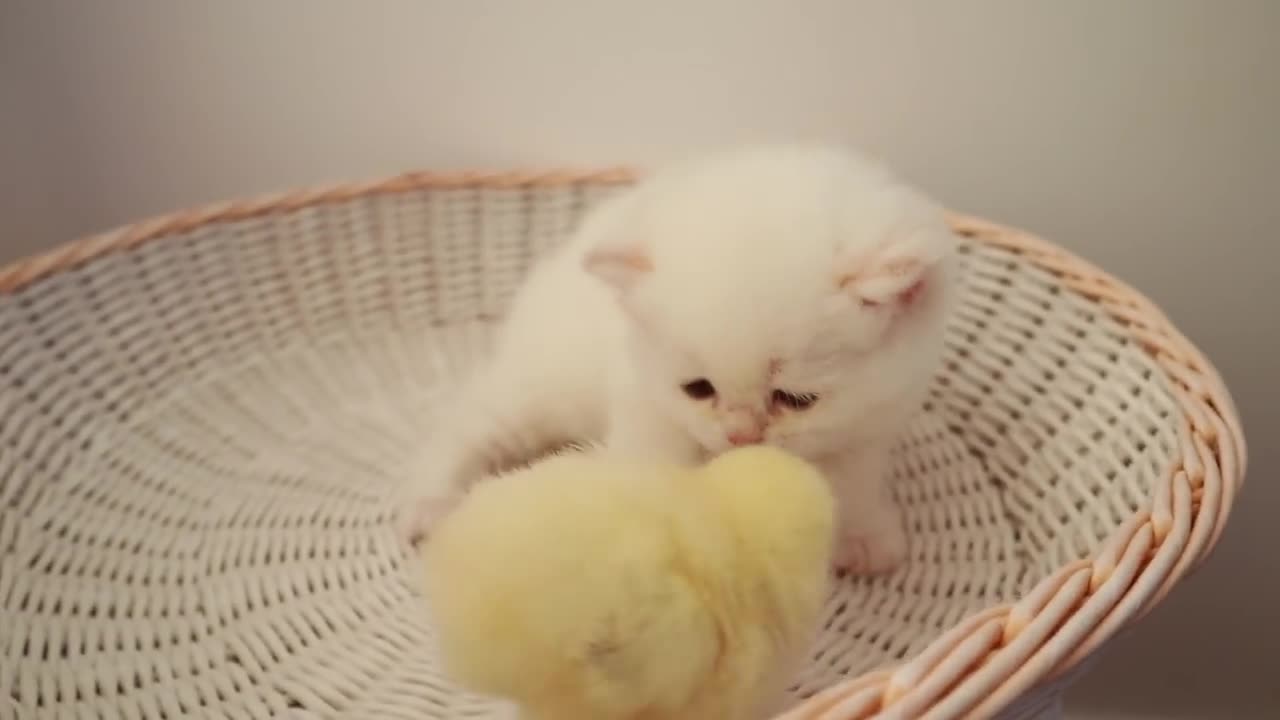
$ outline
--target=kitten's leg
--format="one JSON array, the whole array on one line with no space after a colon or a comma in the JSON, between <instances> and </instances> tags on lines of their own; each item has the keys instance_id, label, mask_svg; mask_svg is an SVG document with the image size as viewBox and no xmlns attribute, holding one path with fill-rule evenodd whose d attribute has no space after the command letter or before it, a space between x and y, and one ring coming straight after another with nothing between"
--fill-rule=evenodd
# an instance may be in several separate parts
<instances>
[{"instance_id":1,"label":"kitten's leg","mask_svg":"<svg viewBox=\"0 0 1280 720\"><path fill-rule=\"evenodd\" d=\"M396 532L401 542L412 547L425 540L433 527L455 508L465 495L468 487L483 471L483 451L465 444L461 439L446 431L436 431L419 460L410 470L408 477L398 493L396 511Z\"/></svg>"},{"instance_id":2,"label":"kitten's leg","mask_svg":"<svg viewBox=\"0 0 1280 720\"><path fill-rule=\"evenodd\" d=\"M612 393L605 444L609 450L622 453L643 461L663 461L689 465L703 460L701 447L670 419L665 417L648 401L642 398L640 389L629 387L616 387Z\"/></svg>"},{"instance_id":3,"label":"kitten's leg","mask_svg":"<svg viewBox=\"0 0 1280 720\"><path fill-rule=\"evenodd\" d=\"M872 445L862 447L836 458L824 466L838 504L838 533L835 547L834 562L838 568L857 574L880 574L892 571L907 559L909 548L901 510L893 499L889 473L889 445Z\"/></svg>"},{"instance_id":4,"label":"kitten's leg","mask_svg":"<svg viewBox=\"0 0 1280 720\"><path fill-rule=\"evenodd\" d=\"M427 447L401 490L396 529L403 543L413 546L424 540L432 528L462 500L470 488L486 476L528 460L555 445L569 440L570 433L564 422L577 408L556 408L554 398L565 393L547 392L549 385L491 366L466 383L449 407L453 412L441 413L436 419Z\"/></svg>"}]
</instances>

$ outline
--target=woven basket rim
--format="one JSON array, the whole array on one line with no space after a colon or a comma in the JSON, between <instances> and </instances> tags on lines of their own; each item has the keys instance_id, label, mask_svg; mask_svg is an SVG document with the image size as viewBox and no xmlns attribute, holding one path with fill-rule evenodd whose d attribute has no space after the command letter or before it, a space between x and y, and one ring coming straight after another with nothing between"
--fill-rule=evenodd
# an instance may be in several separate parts
<instances>
[{"instance_id":1,"label":"woven basket rim","mask_svg":"<svg viewBox=\"0 0 1280 720\"><path fill-rule=\"evenodd\" d=\"M1180 578L1203 562L1218 542L1247 469L1247 448L1236 408L1216 369L1149 298L1089 262L1037 236L974 217L952 212L949 219L958 233L1002 248L1055 275L1063 287L1089 299L1130 331L1131 338L1165 373L1182 411L1179 436L1182 461L1170 468L1144 508L1125 521L1093 557L1060 567L1017 602L986 608L950 628L917 655L892 668L877 670L831 687L781 716L779 720L832 720L878 716L944 718L990 716L1032 688L1061 679L1122 628L1140 618L1163 599ZM12 295L47 277L92 263L96 259L203 226L372 196L441 189L515 189L589 184L604 185L629 184L642 174L634 167L618 166L590 170L410 172L364 182L323 185L206 205L157 216L79 239L0 267L0 295Z\"/></svg>"}]
</instances>

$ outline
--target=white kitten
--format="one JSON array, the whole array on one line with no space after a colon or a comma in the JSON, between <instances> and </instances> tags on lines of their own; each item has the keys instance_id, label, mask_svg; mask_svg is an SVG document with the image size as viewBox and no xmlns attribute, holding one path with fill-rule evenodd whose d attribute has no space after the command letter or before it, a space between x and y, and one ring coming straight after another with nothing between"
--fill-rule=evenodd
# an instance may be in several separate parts
<instances>
[{"instance_id":1,"label":"white kitten","mask_svg":"<svg viewBox=\"0 0 1280 720\"><path fill-rule=\"evenodd\" d=\"M940 208L866 159L834 149L783 145L733 151L674 167L602 203L587 216L573 239L536 266L515 300L490 362L469 379L427 448L429 466L411 488L400 526L407 540L421 536L470 483L493 471L566 441L591 438L647 456L694 461L741 443L768 442L818 462L828 474L842 507L837 563L855 572L887 572L905 559L908 543L888 485L888 450L921 402L938 360L951 290L954 240ZM432 493L428 482L443 482L453 493Z\"/></svg>"}]
</instances>

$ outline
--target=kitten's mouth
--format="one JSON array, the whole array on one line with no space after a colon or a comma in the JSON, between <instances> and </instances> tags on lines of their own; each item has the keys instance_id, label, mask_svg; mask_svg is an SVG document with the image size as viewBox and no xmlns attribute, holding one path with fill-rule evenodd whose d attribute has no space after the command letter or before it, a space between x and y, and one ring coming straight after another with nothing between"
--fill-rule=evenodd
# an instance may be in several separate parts
<instances>
[{"instance_id":1,"label":"kitten's mouth","mask_svg":"<svg viewBox=\"0 0 1280 720\"><path fill-rule=\"evenodd\" d=\"M767 446L789 451L787 437L771 438L766 438L758 442L745 445L735 445L726 440L718 441L712 444L700 443L701 455L699 460L706 461L714 457L739 447L762 446Z\"/></svg>"}]
</instances>

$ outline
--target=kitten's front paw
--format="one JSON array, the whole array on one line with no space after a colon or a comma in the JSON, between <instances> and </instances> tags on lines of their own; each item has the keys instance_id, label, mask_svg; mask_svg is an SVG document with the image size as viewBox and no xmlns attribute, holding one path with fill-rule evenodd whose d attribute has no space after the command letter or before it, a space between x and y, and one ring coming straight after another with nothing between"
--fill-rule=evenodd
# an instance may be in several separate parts
<instances>
[{"instance_id":1,"label":"kitten's front paw","mask_svg":"<svg viewBox=\"0 0 1280 720\"><path fill-rule=\"evenodd\" d=\"M842 532L835 547L834 562L837 568L858 575L877 575L889 573L897 568L907 560L909 548L906 533L901 527L894 525L887 525L870 532Z\"/></svg>"},{"instance_id":2,"label":"kitten's front paw","mask_svg":"<svg viewBox=\"0 0 1280 720\"><path fill-rule=\"evenodd\" d=\"M428 495L405 498L397 512L397 534L402 544L410 549L414 549L429 538L431 533L442 520L459 505L463 497L462 493L452 492L444 494Z\"/></svg>"}]
</instances>

